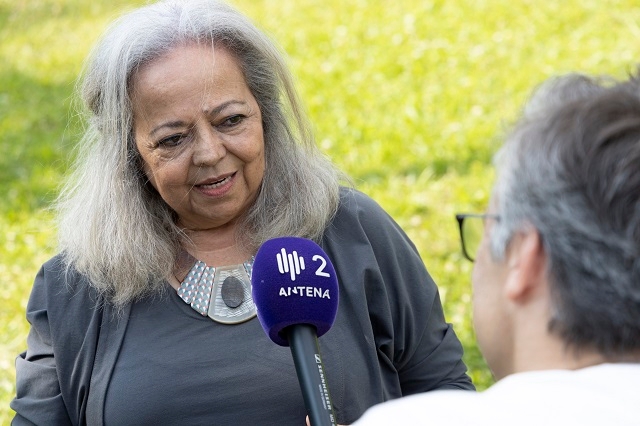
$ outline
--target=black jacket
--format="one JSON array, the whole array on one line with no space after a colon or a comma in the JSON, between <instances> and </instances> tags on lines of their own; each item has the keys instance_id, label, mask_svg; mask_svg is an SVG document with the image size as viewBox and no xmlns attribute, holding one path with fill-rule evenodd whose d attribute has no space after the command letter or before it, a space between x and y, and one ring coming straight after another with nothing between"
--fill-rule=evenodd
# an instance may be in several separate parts
<instances>
[{"instance_id":1,"label":"black jacket","mask_svg":"<svg viewBox=\"0 0 640 426\"><path fill-rule=\"evenodd\" d=\"M343 189L339 211L326 231L321 244L338 272L340 299L337 317L333 328L319 340L330 391L338 423L348 424L356 420L368 407L392 398L437 389L474 389L462 360L462 348L450 325L445 323L437 289L425 268L414 246L397 224L371 199L356 191ZM125 336L132 305L117 314L110 304L100 299L82 276L71 271L67 277L59 255L45 264L37 275L27 310L27 318L31 325L27 351L17 358L17 395L10 405L17 413L12 424L102 425L105 407L105 396ZM236 424L288 424L284 418L270 418L269 406L260 411L259 397L251 392L250 383L242 383L246 387L247 403L258 404L259 422L240 412ZM304 419L297 416L302 400L284 394L282 401L296 406L295 424L303 424ZM212 424L218 424L216 402L211 400ZM139 401L140 409L154 409ZM181 424L190 424L186 417Z\"/></svg>"}]
</instances>

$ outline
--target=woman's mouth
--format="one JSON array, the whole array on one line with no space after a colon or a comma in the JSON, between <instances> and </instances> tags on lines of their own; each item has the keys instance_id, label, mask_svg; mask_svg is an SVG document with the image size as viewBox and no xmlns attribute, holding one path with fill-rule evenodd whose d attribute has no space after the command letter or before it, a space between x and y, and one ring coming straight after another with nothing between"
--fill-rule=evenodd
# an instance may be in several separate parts
<instances>
[{"instance_id":1,"label":"woman's mouth","mask_svg":"<svg viewBox=\"0 0 640 426\"><path fill-rule=\"evenodd\" d=\"M227 194L233 188L236 172L221 178L214 178L205 180L201 183L194 186L194 188L202 194L211 197L221 197Z\"/></svg>"},{"instance_id":2,"label":"woman's mouth","mask_svg":"<svg viewBox=\"0 0 640 426\"><path fill-rule=\"evenodd\" d=\"M224 185L232 179L233 175L229 175L229 176L213 182L205 184L201 184L197 185L196 186L202 189L212 189L220 187Z\"/></svg>"}]
</instances>

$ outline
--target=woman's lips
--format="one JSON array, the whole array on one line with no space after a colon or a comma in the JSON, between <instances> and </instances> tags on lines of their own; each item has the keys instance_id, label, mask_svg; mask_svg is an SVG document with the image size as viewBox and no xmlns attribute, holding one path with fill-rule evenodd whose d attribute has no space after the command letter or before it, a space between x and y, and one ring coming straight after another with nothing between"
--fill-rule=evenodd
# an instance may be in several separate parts
<instances>
[{"instance_id":1,"label":"woman's lips","mask_svg":"<svg viewBox=\"0 0 640 426\"><path fill-rule=\"evenodd\" d=\"M195 186L206 189L215 188L223 185L231 179L231 175L224 178L211 183L203 184L199 184Z\"/></svg>"},{"instance_id":2,"label":"woman's lips","mask_svg":"<svg viewBox=\"0 0 640 426\"><path fill-rule=\"evenodd\" d=\"M231 187L236 173L233 173L222 178L218 178L205 181L204 183L196 184L195 187L197 189L201 192L207 195L213 196L217 196L224 195Z\"/></svg>"}]
</instances>

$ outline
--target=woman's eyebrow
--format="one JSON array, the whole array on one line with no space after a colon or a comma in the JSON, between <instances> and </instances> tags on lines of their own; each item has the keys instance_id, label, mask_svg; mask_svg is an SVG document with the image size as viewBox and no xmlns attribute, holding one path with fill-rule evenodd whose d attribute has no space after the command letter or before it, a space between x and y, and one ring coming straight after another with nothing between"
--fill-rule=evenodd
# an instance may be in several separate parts
<instances>
[{"instance_id":1,"label":"woman's eyebrow","mask_svg":"<svg viewBox=\"0 0 640 426\"><path fill-rule=\"evenodd\" d=\"M221 112L226 108L231 105L236 104L243 105L247 105L247 101L235 100L229 100L213 108L209 111L205 109L205 114L210 116L219 114ZM176 128L180 128L186 126L185 122L179 120L175 121L171 121L166 123L163 123L151 130L150 135L153 137L156 133L165 128L175 129Z\"/></svg>"}]
</instances>

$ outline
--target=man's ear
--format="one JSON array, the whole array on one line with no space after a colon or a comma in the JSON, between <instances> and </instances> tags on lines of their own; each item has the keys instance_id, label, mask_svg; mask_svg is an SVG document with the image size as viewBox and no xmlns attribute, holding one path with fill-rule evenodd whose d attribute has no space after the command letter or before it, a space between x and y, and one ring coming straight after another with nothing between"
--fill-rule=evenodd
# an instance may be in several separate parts
<instances>
[{"instance_id":1,"label":"man's ear","mask_svg":"<svg viewBox=\"0 0 640 426\"><path fill-rule=\"evenodd\" d=\"M535 228L530 228L525 231L515 234L507 250L507 258L508 274L505 286L505 293L508 299L516 303L520 303L525 301L536 292L543 281L546 265L546 257L540 235Z\"/></svg>"}]
</instances>

